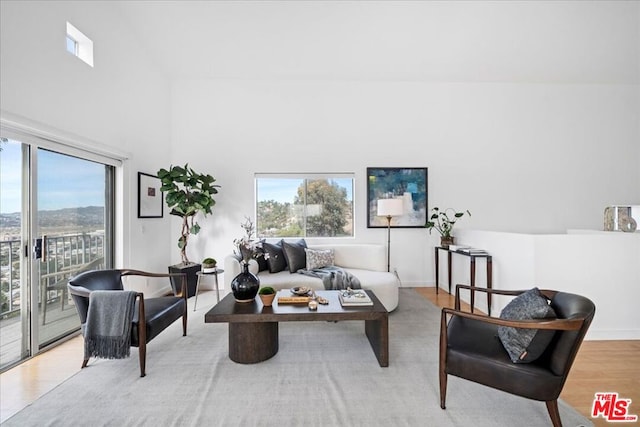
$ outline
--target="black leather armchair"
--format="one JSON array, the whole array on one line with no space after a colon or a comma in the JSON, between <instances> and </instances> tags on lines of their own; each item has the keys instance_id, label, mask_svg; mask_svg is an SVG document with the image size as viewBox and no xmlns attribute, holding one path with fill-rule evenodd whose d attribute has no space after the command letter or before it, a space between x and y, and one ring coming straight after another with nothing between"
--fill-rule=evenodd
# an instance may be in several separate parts
<instances>
[{"instance_id":1,"label":"black leather armchair","mask_svg":"<svg viewBox=\"0 0 640 427\"><path fill-rule=\"evenodd\" d=\"M460 311L460 290L465 289L477 292L489 292L493 294L516 296L526 291L502 291L458 285L456 289L455 309L443 308L441 317L439 378L440 376L440 407L445 410L447 383L448 375L452 375L523 397L545 402L554 427L562 427L557 401L576 355L593 318L595 313L595 306L591 300L579 295L549 290L540 290L557 314L557 319L522 321L507 320ZM513 363L497 337L499 325L519 328L556 330L554 337L540 358L530 363Z\"/></svg>"},{"instance_id":2,"label":"black leather armchair","mask_svg":"<svg viewBox=\"0 0 640 427\"><path fill-rule=\"evenodd\" d=\"M181 291L178 295L153 298L144 298L143 293L137 293L136 298L131 331L131 346L139 348L139 358L141 377L145 377L146 351L146 345L161 332L175 321L182 317L183 329L183 336L187 335L187 304L186 273L151 273L142 271L122 269L88 271L76 276L69 281L68 288L75 304L82 324L86 323L89 304L89 296L92 291L101 290L123 290L122 276L169 277L182 277L182 286ZM83 359L82 368L86 367L89 359Z\"/></svg>"}]
</instances>

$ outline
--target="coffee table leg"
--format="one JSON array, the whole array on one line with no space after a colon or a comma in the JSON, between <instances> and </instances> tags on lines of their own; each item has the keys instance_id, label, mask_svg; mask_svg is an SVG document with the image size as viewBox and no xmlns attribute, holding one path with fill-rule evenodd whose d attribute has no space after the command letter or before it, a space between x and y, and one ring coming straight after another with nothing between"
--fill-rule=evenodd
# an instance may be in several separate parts
<instances>
[{"instance_id":1,"label":"coffee table leg","mask_svg":"<svg viewBox=\"0 0 640 427\"><path fill-rule=\"evenodd\" d=\"M230 359L237 363L246 364L258 363L273 357L278 351L279 342L278 337L278 322L260 322L258 323L229 323L229 355Z\"/></svg>"},{"instance_id":2,"label":"coffee table leg","mask_svg":"<svg viewBox=\"0 0 640 427\"><path fill-rule=\"evenodd\" d=\"M389 367L388 326L388 316L385 316L379 319L365 321L365 332L381 367Z\"/></svg>"}]
</instances>

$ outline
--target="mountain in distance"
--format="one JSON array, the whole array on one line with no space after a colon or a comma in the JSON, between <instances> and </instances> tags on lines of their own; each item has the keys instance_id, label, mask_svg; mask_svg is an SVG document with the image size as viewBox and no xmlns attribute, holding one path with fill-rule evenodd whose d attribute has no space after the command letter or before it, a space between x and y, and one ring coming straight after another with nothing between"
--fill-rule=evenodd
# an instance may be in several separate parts
<instances>
[{"instance_id":1,"label":"mountain in distance","mask_svg":"<svg viewBox=\"0 0 640 427\"><path fill-rule=\"evenodd\" d=\"M82 226L89 226L93 225L104 228L104 207L96 206L87 206L89 207L65 208L57 210L47 210L39 211L39 222L42 227L48 227L65 226L72 224ZM13 213L0 213L0 227L5 228L13 228L20 227L20 222L21 212Z\"/></svg>"}]
</instances>

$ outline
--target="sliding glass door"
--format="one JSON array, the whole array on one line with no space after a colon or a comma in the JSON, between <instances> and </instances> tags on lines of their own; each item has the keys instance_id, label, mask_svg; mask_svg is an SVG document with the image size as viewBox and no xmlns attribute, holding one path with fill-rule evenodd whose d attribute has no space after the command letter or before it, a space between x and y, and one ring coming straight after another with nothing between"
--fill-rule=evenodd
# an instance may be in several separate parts
<instances>
[{"instance_id":1,"label":"sliding glass door","mask_svg":"<svg viewBox=\"0 0 640 427\"><path fill-rule=\"evenodd\" d=\"M29 335L26 331L29 325L28 312L28 298L22 298L25 292L29 293L28 283L29 279L29 272L27 260L24 255L23 238L24 230L23 221L26 217L23 207L23 197L29 195L21 190L27 185L23 173L23 146L18 142L2 138L0 142L0 326L0 367L4 367L29 355Z\"/></svg>"},{"instance_id":2,"label":"sliding glass door","mask_svg":"<svg viewBox=\"0 0 640 427\"><path fill-rule=\"evenodd\" d=\"M69 278L84 271L104 268L106 236L105 207L109 206L106 200L109 196L110 166L42 149L37 149L37 178L36 266L35 271L38 288L39 309L38 314L39 331L38 336L39 347L45 346L79 328L80 324L76 311L68 294L66 286Z\"/></svg>"},{"instance_id":3,"label":"sliding glass door","mask_svg":"<svg viewBox=\"0 0 640 427\"><path fill-rule=\"evenodd\" d=\"M114 167L11 139L5 138L2 142L0 156L2 197L0 207L1 229L2 311L0 317L1 367L5 368L33 354L80 329L80 322L66 286L69 278L84 271L112 266L113 242L112 236Z\"/></svg>"}]
</instances>

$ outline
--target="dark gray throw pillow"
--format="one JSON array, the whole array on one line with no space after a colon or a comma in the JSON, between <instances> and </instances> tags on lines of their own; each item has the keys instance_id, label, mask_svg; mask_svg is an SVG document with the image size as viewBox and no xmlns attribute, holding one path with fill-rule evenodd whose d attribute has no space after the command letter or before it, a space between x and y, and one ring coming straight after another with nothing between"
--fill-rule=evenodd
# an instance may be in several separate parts
<instances>
[{"instance_id":1,"label":"dark gray throw pillow","mask_svg":"<svg viewBox=\"0 0 640 427\"><path fill-rule=\"evenodd\" d=\"M276 273L285 270L287 265L285 259L283 250L280 244L274 244L266 242L262 242L262 247L265 252L268 256L267 262L269 273Z\"/></svg>"},{"instance_id":2,"label":"dark gray throw pillow","mask_svg":"<svg viewBox=\"0 0 640 427\"><path fill-rule=\"evenodd\" d=\"M290 273L294 273L301 269L306 269L306 254L305 250L307 246L305 241L302 239L296 242L287 242L282 239L281 244L287 264Z\"/></svg>"},{"instance_id":3,"label":"dark gray throw pillow","mask_svg":"<svg viewBox=\"0 0 640 427\"><path fill-rule=\"evenodd\" d=\"M553 338L555 331L551 330L528 329L499 326L498 335L511 360L515 363L528 363L532 362L541 356ZM538 288L533 288L513 299L501 312L500 318L510 320L526 320L552 318L556 318L556 313L549 305L546 299L540 292Z\"/></svg>"}]
</instances>

